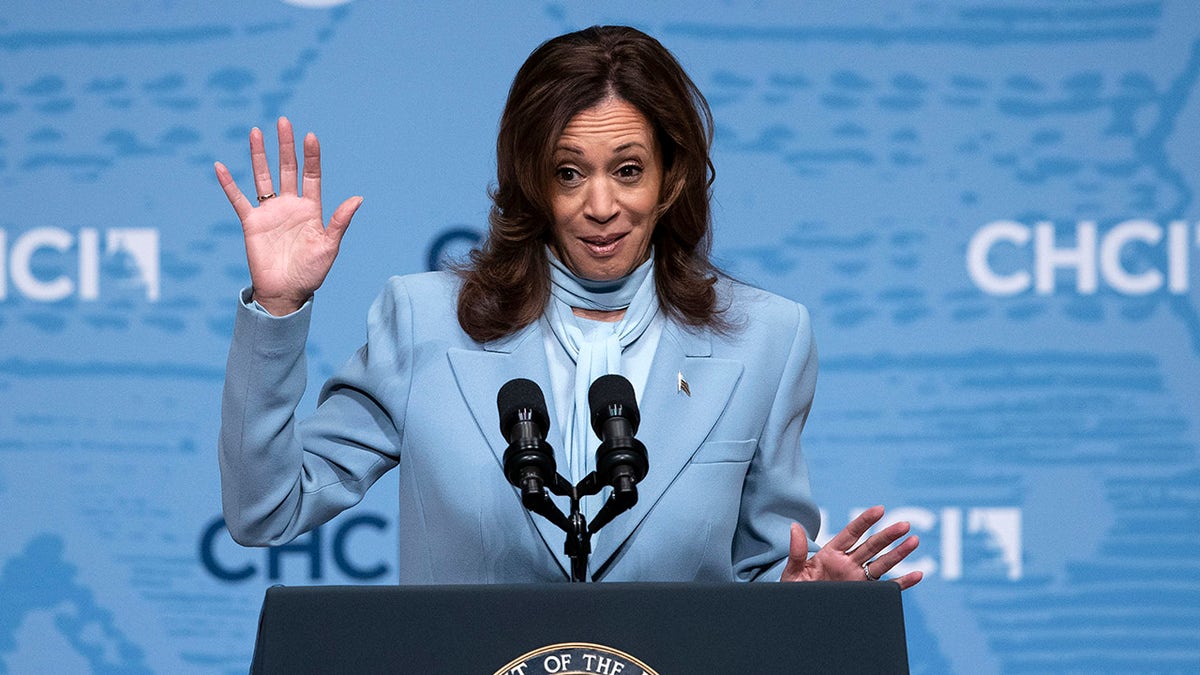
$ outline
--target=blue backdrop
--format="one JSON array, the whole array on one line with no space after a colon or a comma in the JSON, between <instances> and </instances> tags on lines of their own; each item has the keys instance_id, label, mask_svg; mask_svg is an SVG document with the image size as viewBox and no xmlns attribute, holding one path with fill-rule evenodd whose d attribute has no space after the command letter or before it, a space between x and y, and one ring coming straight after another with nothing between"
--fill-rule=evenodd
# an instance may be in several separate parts
<instances>
[{"instance_id":1,"label":"blue backdrop","mask_svg":"<svg viewBox=\"0 0 1200 675\"><path fill-rule=\"evenodd\" d=\"M327 207L354 193L366 198L319 299L309 349L312 381L326 377L360 343L366 308L388 275L421 271L465 250L484 227L497 121L510 79L527 54L547 37L596 23L630 23L657 36L676 53L708 97L716 118L716 254L732 274L810 306L822 355L820 383L804 444L830 536L858 510L882 501L923 537L916 559L927 580L904 596L914 672L1159 671L1200 669L1200 431L1200 228L1193 194L1200 183L1200 5L1185 0L794 2L771 1L567 3L444 2L420 9L377 0L111 0L101 3L7 0L0 14L0 672L245 672L263 591L271 583L396 583L395 477L380 482L361 506L287 548L239 549L221 528L215 447L219 394L237 290L248 281L239 227L212 174L212 161L223 160L249 190L246 132L283 114L322 137Z\"/></svg>"}]
</instances>

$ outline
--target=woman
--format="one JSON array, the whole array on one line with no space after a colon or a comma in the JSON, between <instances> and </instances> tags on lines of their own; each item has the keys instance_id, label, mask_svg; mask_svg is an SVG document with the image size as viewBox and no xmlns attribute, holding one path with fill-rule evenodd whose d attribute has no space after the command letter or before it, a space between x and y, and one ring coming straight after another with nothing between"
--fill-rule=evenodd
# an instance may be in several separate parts
<instances>
[{"instance_id":1,"label":"woman","mask_svg":"<svg viewBox=\"0 0 1200 675\"><path fill-rule=\"evenodd\" d=\"M556 527L527 513L502 475L496 392L510 378L529 377L551 393L551 442L572 483L593 470L595 439L588 428L587 388L600 374L619 372L632 380L642 408L641 439L649 449L651 469L639 487L639 502L594 537L589 576L613 581L879 579L917 547L916 536L879 555L908 532L901 522L854 544L883 514L882 506L868 510L809 558L807 535L820 525L798 440L816 387L816 355L804 307L720 276L708 260L711 115L701 94L669 52L651 37L627 27L597 27L551 39L532 53L514 79L500 125L489 237L459 274L435 273L393 278L370 310L367 343L323 388L317 413L300 423L293 414L305 386L304 343L314 294L326 276L361 198L346 199L323 227L318 141L307 134L300 180L288 120L279 120L280 184L275 192L260 131L251 131L250 146L259 206L251 205L219 162L216 175L243 224L252 281L237 315L224 396L220 452L225 517L235 540L252 546L284 542L354 504L382 473L400 467L400 579L402 583L565 581L569 568ZM896 579L905 589L920 580L920 571ZM593 516L603 495L583 504Z\"/></svg>"}]
</instances>

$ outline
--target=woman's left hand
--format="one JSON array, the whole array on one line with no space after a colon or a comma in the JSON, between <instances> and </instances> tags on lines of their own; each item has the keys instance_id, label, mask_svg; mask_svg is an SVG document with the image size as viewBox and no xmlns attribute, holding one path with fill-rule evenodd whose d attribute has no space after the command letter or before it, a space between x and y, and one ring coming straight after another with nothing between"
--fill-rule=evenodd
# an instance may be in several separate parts
<instances>
[{"instance_id":1,"label":"woman's left hand","mask_svg":"<svg viewBox=\"0 0 1200 675\"><path fill-rule=\"evenodd\" d=\"M910 528L909 522L898 522L871 536L856 547L858 540L884 516L884 506L875 506L863 512L810 558L806 532L799 523L793 523L788 561L781 577L781 581L856 581L880 579L916 549L919 543L917 536L907 537L893 549L875 558L882 551L907 534ZM913 571L893 580L904 590L921 581L923 575L922 571Z\"/></svg>"}]
</instances>

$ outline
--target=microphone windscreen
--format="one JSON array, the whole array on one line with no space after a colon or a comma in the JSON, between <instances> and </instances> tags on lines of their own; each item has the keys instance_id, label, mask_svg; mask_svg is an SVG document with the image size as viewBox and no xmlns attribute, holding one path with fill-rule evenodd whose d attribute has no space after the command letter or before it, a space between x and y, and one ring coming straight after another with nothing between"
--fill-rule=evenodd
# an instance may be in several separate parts
<instances>
[{"instance_id":1,"label":"microphone windscreen","mask_svg":"<svg viewBox=\"0 0 1200 675\"><path fill-rule=\"evenodd\" d=\"M532 410L535 419L544 432L549 430L549 419L543 392L535 382L524 378L516 378L503 385L497 394L497 402L501 431L505 438L509 437L509 432L518 419L518 411L523 410Z\"/></svg>"},{"instance_id":2,"label":"microphone windscreen","mask_svg":"<svg viewBox=\"0 0 1200 675\"><path fill-rule=\"evenodd\" d=\"M592 425L598 435L605 419L611 416L625 417L630 423L635 432L640 422L640 417L636 402L636 395L631 383L624 377L614 374L600 376L589 388L589 405L592 412ZM615 415L608 411L615 408Z\"/></svg>"}]
</instances>

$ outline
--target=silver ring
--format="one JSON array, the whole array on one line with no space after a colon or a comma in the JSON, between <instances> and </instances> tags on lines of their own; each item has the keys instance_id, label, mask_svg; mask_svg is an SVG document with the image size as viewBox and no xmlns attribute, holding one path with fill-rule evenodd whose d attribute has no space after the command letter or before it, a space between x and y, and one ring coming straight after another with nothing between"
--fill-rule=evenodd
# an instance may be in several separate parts
<instances>
[{"instance_id":1,"label":"silver ring","mask_svg":"<svg viewBox=\"0 0 1200 675\"><path fill-rule=\"evenodd\" d=\"M275 197L278 195L274 192L272 192L266 195L258 195L257 199L260 203Z\"/></svg>"},{"instance_id":2,"label":"silver ring","mask_svg":"<svg viewBox=\"0 0 1200 675\"><path fill-rule=\"evenodd\" d=\"M866 580L871 581L879 581L880 578L873 576L870 571L869 566L870 561L864 561L861 566L865 576Z\"/></svg>"}]
</instances>

